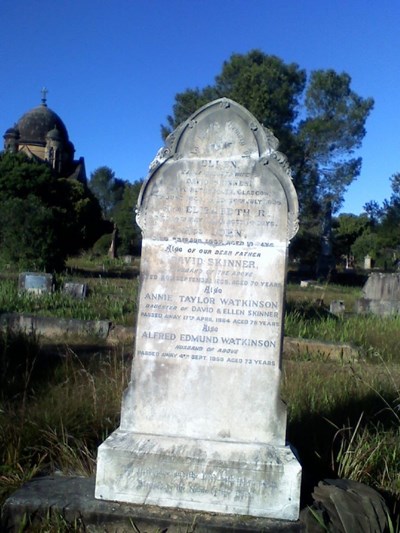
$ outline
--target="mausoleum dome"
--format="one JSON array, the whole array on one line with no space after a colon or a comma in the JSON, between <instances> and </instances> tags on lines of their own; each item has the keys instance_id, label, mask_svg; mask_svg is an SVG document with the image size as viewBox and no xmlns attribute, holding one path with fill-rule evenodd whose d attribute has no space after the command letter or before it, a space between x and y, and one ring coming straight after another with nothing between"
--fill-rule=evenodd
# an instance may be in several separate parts
<instances>
[{"instance_id":1,"label":"mausoleum dome","mask_svg":"<svg viewBox=\"0 0 400 533\"><path fill-rule=\"evenodd\" d=\"M7 129L4 135L4 150L13 153L23 152L28 156L48 163L62 177L72 177L86 183L86 175L83 158L74 159L75 148L69 137L66 126L59 116L52 110L48 108L46 99L47 89L42 88L42 103L24 114L13 127Z\"/></svg>"},{"instance_id":2,"label":"mausoleum dome","mask_svg":"<svg viewBox=\"0 0 400 533\"><path fill-rule=\"evenodd\" d=\"M54 129L58 130L59 140L68 143L68 132L62 120L56 113L47 107L47 105L42 103L42 104L24 114L19 120L16 127L19 132L20 139L20 143L33 144L45 144L48 133Z\"/></svg>"}]
</instances>

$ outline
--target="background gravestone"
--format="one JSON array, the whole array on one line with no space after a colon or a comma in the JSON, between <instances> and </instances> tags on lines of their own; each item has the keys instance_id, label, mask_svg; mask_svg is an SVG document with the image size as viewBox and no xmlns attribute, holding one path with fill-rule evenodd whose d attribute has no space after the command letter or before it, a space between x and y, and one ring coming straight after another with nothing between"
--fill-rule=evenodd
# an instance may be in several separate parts
<instances>
[{"instance_id":1,"label":"background gravestone","mask_svg":"<svg viewBox=\"0 0 400 533\"><path fill-rule=\"evenodd\" d=\"M367 270L371 270L372 266L372 259L370 255L368 253L364 258L364 269Z\"/></svg>"},{"instance_id":2,"label":"background gravestone","mask_svg":"<svg viewBox=\"0 0 400 533\"><path fill-rule=\"evenodd\" d=\"M53 275L45 273L25 272L19 274L18 287L19 292L27 292L33 294L42 294L49 293L53 292L54 286L54 282Z\"/></svg>"},{"instance_id":3,"label":"background gravestone","mask_svg":"<svg viewBox=\"0 0 400 533\"><path fill-rule=\"evenodd\" d=\"M368 278L363 288L363 298L356 301L356 311L361 314L370 313L383 316L398 314L400 313L400 274L396 273L372 273Z\"/></svg>"},{"instance_id":4,"label":"background gravestone","mask_svg":"<svg viewBox=\"0 0 400 533\"><path fill-rule=\"evenodd\" d=\"M74 298L81 299L85 299L87 295L87 293L88 287L86 283L66 282L65 282L63 286L63 292L73 297Z\"/></svg>"},{"instance_id":5,"label":"background gravestone","mask_svg":"<svg viewBox=\"0 0 400 533\"><path fill-rule=\"evenodd\" d=\"M230 100L222 99L204 106L170 136L167 147L158 154L140 194L137 219L143 233L138 321L131 382L123 399L120 427L99 447L95 497L112 500L295 520L298 516L301 467L285 443L286 409L280 398L280 389L284 291L288 242L297 230L297 199L285 157L277 151L277 140L255 120L247 110Z\"/></svg>"}]
</instances>

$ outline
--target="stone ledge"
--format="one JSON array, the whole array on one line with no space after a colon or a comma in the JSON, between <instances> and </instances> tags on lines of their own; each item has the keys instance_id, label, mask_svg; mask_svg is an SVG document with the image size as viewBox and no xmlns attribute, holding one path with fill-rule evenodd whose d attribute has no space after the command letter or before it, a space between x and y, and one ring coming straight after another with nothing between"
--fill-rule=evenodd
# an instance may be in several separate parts
<instances>
[{"instance_id":1,"label":"stone ledge","mask_svg":"<svg viewBox=\"0 0 400 533\"><path fill-rule=\"evenodd\" d=\"M147 532L164 530L170 533L186 532L203 533L211 532L216 533L234 532L239 533L261 532L266 533L302 533L306 531L304 524L299 521L296 522L253 517L191 511L145 505L127 504L94 499L95 478L49 476L34 479L24 485L7 499L3 507L3 530L11 533L19 531L19 525L24 517L35 515L36 520L47 516L49 510L60 513L69 523L79 518L85 526L85 531L108 533L135 531Z\"/></svg>"},{"instance_id":2,"label":"stone ledge","mask_svg":"<svg viewBox=\"0 0 400 533\"><path fill-rule=\"evenodd\" d=\"M121 344L133 344L135 333L134 327L128 327L114 324L108 320L89 321L74 319L66 319L50 317L44 317L14 313L2 313L0 317L0 329L10 328L11 330L29 333L33 331L47 339L62 339L67 342L70 338L83 337L96 338L111 346ZM283 358L293 358L305 352L311 356L319 355L333 361L353 361L358 360L359 356L358 350L349 343L334 343L307 339L284 337L283 350Z\"/></svg>"},{"instance_id":3,"label":"stone ledge","mask_svg":"<svg viewBox=\"0 0 400 533\"><path fill-rule=\"evenodd\" d=\"M76 337L76 336L93 337L104 340L108 337L111 325L111 322L106 320L87 320L71 319L48 317L44 317L26 314L12 313L4 313L0 315L0 328L3 329L9 328L13 331L21 331L29 334L34 332L47 338Z\"/></svg>"},{"instance_id":4,"label":"stone ledge","mask_svg":"<svg viewBox=\"0 0 400 533\"><path fill-rule=\"evenodd\" d=\"M305 353L311 356L320 356L332 361L336 361L353 362L359 360L359 352L355 347L348 343L334 343L315 340L296 338L288 337L284 337L283 350L283 357L289 359Z\"/></svg>"}]
</instances>

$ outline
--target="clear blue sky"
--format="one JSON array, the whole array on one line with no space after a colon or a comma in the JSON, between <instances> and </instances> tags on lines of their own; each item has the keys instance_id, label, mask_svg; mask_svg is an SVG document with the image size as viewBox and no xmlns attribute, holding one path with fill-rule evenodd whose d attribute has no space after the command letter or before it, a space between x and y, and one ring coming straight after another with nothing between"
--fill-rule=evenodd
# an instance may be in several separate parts
<instances>
[{"instance_id":1,"label":"clear blue sky","mask_svg":"<svg viewBox=\"0 0 400 533\"><path fill-rule=\"evenodd\" d=\"M112 168L118 177L132 181L145 177L150 162L161 145L160 126L171 112L175 94L188 88L201 87L212 82L232 53L245 53L254 48L279 56L286 62L295 62L308 71L330 68L349 73L352 78L352 88L362 96L375 98L375 107L366 125L367 131L360 154L363 159L362 173L347 193L343 211L358 214L369 199L381 202L390 196L390 176L400 170L400 0L183 0L0 0L1 75L0 92L0 134L16 122L24 112L40 104L40 88L48 87L48 104L65 122L78 157L84 156L88 175L99 166L106 165Z\"/></svg>"}]
</instances>

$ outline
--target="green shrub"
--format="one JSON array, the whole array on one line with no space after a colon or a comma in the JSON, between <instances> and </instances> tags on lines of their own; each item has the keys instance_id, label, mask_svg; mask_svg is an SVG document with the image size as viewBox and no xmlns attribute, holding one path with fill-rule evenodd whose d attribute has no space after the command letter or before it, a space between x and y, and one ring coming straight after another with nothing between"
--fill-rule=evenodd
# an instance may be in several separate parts
<instances>
[{"instance_id":1,"label":"green shrub","mask_svg":"<svg viewBox=\"0 0 400 533\"><path fill-rule=\"evenodd\" d=\"M109 234L108 233L103 235L95 242L93 246L92 251L95 256L100 257L107 256L111 244L112 238L112 234L113 233Z\"/></svg>"}]
</instances>

